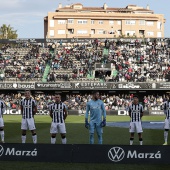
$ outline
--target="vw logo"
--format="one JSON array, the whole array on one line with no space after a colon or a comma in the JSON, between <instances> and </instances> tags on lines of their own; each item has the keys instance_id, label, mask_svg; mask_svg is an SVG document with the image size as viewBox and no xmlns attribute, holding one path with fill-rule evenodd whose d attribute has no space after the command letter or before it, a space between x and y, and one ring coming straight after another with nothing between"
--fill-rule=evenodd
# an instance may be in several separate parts
<instances>
[{"instance_id":1,"label":"vw logo","mask_svg":"<svg viewBox=\"0 0 170 170\"><path fill-rule=\"evenodd\" d=\"M108 152L108 156L110 160L114 162L118 162L122 160L123 159L125 155L125 151L120 147L115 147L111 148Z\"/></svg>"},{"instance_id":2,"label":"vw logo","mask_svg":"<svg viewBox=\"0 0 170 170\"><path fill-rule=\"evenodd\" d=\"M2 156L4 151L3 145L2 147L0 144L0 156Z\"/></svg>"}]
</instances>

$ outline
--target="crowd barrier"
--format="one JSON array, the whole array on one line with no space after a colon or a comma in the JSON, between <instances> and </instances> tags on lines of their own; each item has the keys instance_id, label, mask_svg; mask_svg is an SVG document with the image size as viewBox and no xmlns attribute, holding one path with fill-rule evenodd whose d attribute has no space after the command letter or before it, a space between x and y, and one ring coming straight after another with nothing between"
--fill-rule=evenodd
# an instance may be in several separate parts
<instances>
[{"instance_id":1,"label":"crowd barrier","mask_svg":"<svg viewBox=\"0 0 170 170\"><path fill-rule=\"evenodd\" d=\"M20 161L43 162L55 162L78 163L101 163L124 164L170 164L169 158L170 156L170 146L152 146L146 145L139 146L135 145L131 146L125 145L102 145L78 144L69 144L65 145L59 144L54 145L48 144L0 144L0 161Z\"/></svg>"}]
</instances>

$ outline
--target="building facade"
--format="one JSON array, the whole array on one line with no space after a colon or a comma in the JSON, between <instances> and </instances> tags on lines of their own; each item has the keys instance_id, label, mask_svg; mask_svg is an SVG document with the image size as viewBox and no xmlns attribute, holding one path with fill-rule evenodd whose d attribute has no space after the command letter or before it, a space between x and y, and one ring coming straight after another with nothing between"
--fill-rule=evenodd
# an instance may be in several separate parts
<instances>
[{"instance_id":1,"label":"building facade","mask_svg":"<svg viewBox=\"0 0 170 170\"><path fill-rule=\"evenodd\" d=\"M129 5L124 8L112 8L108 7L106 3L101 7L85 7L80 3L75 3L77 4L68 5L62 8L62 4L59 4L58 9L54 12L48 12L48 16L44 17L44 38L51 38L49 39L56 38L107 38L130 37L134 37L143 38L141 37L150 38L164 38L164 29L165 19L163 14L155 14L153 10L150 10L149 5L145 8L134 5Z\"/></svg>"}]
</instances>

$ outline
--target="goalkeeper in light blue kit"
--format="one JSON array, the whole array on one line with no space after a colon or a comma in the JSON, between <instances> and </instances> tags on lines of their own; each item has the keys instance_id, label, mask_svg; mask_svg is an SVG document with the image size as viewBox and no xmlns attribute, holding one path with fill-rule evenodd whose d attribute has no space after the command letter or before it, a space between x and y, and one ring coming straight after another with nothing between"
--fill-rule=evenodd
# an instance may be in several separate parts
<instances>
[{"instance_id":1,"label":"goalkeeper in light blue kit","mask_svg":"<svg viewBox=\"0 0 170 170\"><path fill-rule=\"evenodd\" d=\"M107 126L106 125L106 112L105 107L103 101L99 99L99 93L98 91L94 91L93 94L92 101L91 99L88 103L87 101L86 107L85 122L85 126L88 130L89 129L90 140L90 144L94 144L94 134L95 128L97 133L98 139L98 144L102 144L102 139L103 127ZM90 119L88 123L88 117L90 116ZM89 114L90 111L90 115ZM103 116L103 120L102 118Z\"/></svg>"}]
</instances>

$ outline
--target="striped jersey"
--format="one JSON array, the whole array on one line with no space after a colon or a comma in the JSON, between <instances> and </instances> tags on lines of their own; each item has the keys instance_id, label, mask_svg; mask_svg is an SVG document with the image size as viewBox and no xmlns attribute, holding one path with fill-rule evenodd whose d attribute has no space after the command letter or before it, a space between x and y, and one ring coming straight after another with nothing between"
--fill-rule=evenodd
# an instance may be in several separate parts
<instances>
[{"instance_id":1,"label":"striped jersey","mask_svg":"<svg viewBox=\"0 0 170 170\"><path fill-rule=\"evenodd\" d=\"M130 115L131 112L131 122L140 122L141 120L141 115L143 112L143 106L140 104L132 104L130 105L128 111Z\"/></svg>"},{"instance_id":2,"label":"striped jersey","mask_svg":"<svg viewBox=\"0 0 170 170\"><path fill-rule=\"evenodd\" d=\"M5 107L5 103L1 100L0 101L0 118L1 118L5 110L4 111Z\"/></svg>"},{"instance_id":3,"label":"striped jersey","mask_svg":"<svg viewBox=\"0 0 170 170\"><path fill-rule=\"evenodd\" d=\"M166 114L166 118L169 119L170 117L170 101L166 101L165 103L164 101L164 113Z\"/></svg>"},{"instance_id":4,"label":"striped jersey","mask_svg":"<svg viewBox=\"0 0 170 170\"><path fill-rule=\"evenodd\" d=\"M38 106L37 105L35 100L31 98L28 99L24 98L26 99L22 99L20 104L22 107L21 114L22 112L22 118L24 119L28 118L32 118L33 116L33 111L34 107Z\"/></svg>"},{"instance_id":5,"label":"striped jersey","mask_svg":"<svg viewBox=\"0 0 170 170\"><path fill-rule=\"evenodd\" d=\"M64 103L60 102L58 103L54 103L50 105L49 106L49 110L52 111L52 121L55 123L64 123L64 119L65 111L64 110L66 109L66 105Z\"/></svg>"}]
</instances>

